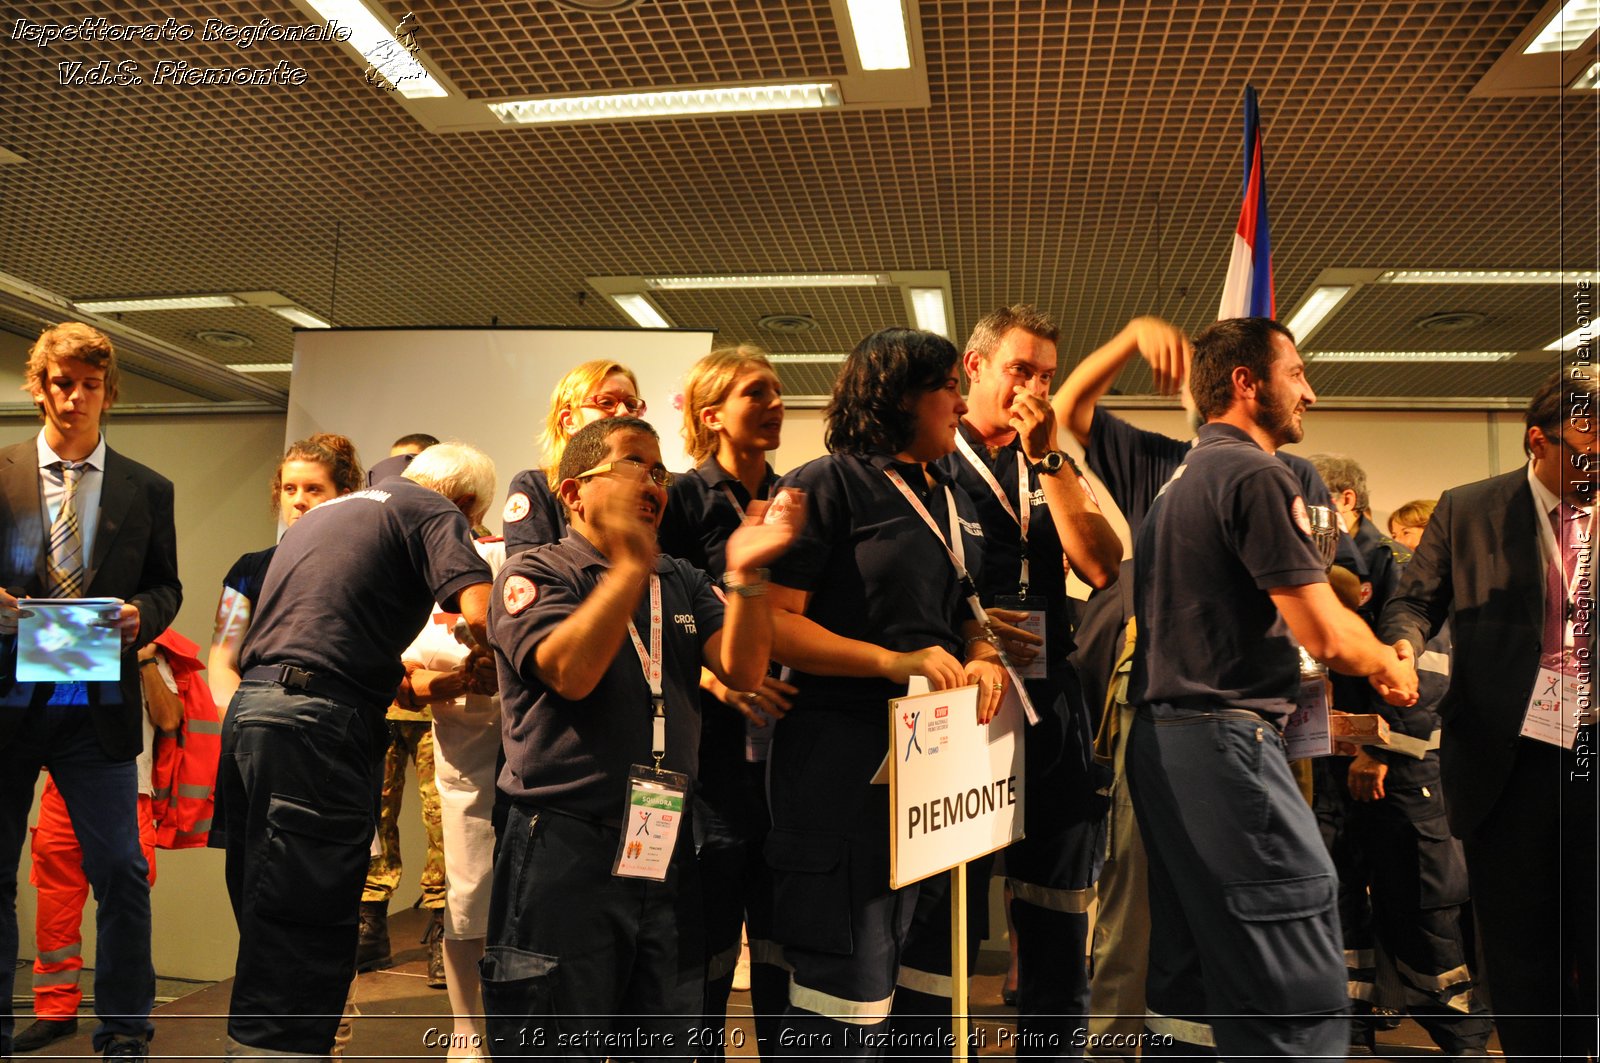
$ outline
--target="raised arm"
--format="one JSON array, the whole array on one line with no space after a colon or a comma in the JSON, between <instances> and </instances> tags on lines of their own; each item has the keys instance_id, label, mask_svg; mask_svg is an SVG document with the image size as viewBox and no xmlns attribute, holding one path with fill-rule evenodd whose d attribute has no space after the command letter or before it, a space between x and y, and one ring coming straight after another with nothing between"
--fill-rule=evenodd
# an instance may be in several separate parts
<instances>
[{"instance_id":1,"label":"raised arm","mask_svg":"<svg viewBox=\"0 0 1600 1063\"><path fill-rule=\"evenodd\" d=\"M1176 394L1186 377L1193 349L1183 332L1160 318L1147 316L1133 319L1117 335L1082 360L1071 372L1053 397L1052 404L1056 419L1082 446L1088 444L1096 404L1110 389L1117 377L1135 354L1140 355L1150 364L1157 389L1162 394Z\"/></svg>"}]
</instances>

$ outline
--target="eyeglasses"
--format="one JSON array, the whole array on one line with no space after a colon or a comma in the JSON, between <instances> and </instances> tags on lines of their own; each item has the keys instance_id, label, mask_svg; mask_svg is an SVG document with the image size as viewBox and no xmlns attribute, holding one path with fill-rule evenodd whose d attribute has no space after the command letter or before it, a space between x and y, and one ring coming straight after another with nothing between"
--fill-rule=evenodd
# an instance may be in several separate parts
<instances>
[{"instance_id":1,"label":"eyeglasses","mask_svg":"<svg viewBox=\"0 0 1600 1063\"><path fill-rule=\"evenodd\" d=\"M603 464L577 474L574 478L580 480L602 475L615 471L628 470L626 471L643 470L656 485L662 488L669 488L675 480L675 475L660 464L646 467L642 462L628 459L624 459Z\"/></svg>"},{"instance_id":2,"label":"eyeglasses","mask_svg":"<svg viewBox=\"0 0 1600 1063\"><path fill-rule=\"evenodd\" d=\"M605 394L601 394L590 397L582 402L580 406L599 410L608 416L615 416L619 408L628 416L642 417L647 409L647 403L640 397L622 397Z\"/></svg>"}]
</instances>

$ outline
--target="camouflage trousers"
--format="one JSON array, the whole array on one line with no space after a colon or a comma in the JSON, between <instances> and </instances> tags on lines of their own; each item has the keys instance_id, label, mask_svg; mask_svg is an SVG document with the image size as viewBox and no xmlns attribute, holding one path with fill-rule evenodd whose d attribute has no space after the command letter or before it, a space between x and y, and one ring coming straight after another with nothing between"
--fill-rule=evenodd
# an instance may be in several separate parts
<instances>
[{"instance_id":1,"label":"camouflage trousers","mask_svg":"<svg viewBox=\"0 0 1600 1063\"><path fill-rule=\"evenodd\" d=\"M385 760L378 836L382 851L371 858L362 900L387 902L400 884L403 869L399 840L399 821L405 784L407 759L414 761L418 778L422 817L427 839L427 855L420 882L422 908L444 909L446 901L446 884L439 797L435 783L432 730L430 722L389 720L387 724L391 737Z\"/></svg>"}]
</instances>

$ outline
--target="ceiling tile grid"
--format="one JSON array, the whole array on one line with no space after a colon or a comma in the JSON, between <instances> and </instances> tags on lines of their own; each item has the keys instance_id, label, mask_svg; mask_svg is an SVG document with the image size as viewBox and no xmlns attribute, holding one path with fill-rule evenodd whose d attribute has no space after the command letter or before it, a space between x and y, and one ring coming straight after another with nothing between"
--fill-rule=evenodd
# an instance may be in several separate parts
<instances>
[{"instance_id":1,"label":"ceiling tile grid","mask_svg":"<svg viewBox=\"0 0 1600 1063\"><path fill-rule=\"evenodd\" d=\"M586 275L944 269L952 276L956 340L991 307L1030 299L1061 318L1063 360L1070 365L1138 313L1159 312L1194 330L1214 316L1240 201L1242 86L1250 80L1261 94L1280 312L1286 314L1324 268L1595 266L1596 98L1468 97L1469 90L1539 10L1515 0L1159 3L1041 0L929 0L918 5L933 106L923 109L721 117L437 135L425 132L336 45L262 42L248 51L217 43L32 47L5 43L9 90L0 97L0 143L29 161L0 168L0 269L70 296L274 288L341 324L626 324L609 302L583 289ZM760 80L839 73L847 44L825 0L655 0L619 14L582 14L547 0L434 4L418 12L424 54L473 95L639 88L688 80ZM307 69L308 83L297 88L60 88L57 62L134 56L208 64L288 60ZM770 313L820 307L818 332L843 350L903 309L788 292ZM306 22L288 0L218 0L172 6L178 20ZM35 20L148 20L128 1L32 3ZM684 311L727 313L733 321L684 320L745 338L758 303L732 300ZM1439 395L1462 394L1459 373L1414 368ZM1118 384L1129 392L1148 383L1132 369ZM1384 393L1382 376L1352 376Z\"/></svg>"}]
</instances>

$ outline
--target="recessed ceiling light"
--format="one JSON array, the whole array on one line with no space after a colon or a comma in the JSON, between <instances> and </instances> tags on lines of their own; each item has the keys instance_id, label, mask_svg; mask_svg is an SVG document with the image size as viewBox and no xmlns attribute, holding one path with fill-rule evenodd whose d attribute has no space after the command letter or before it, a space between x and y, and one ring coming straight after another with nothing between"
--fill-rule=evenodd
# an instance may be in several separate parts
<instances>
[{"instance_id":1,"label":"recessed ceiling light","mask_svg":"<svg viewBox=\"0 0 1600 1063\"><path fill-rule=\"evenodd\" d=\"M1516 352L1415 351L1407 352L1375 351L1342 351L1338 352L1314 352L1309 356L1313 362L1493 362L1504 361L1514 357Z\"/></svg>"},{"instance_id":2,"label":"recessed ceiling light","mask_svg":"<svg viewBox=\"0 0 1600 1063\"><path fill-rule=\"evenodd\" d=\"M412 53L374 13L358 0L306 0L327 22L336 22L351 33L347 41L397 92L409 99L446 97L450 95Z\"/></svg>"},{"instance_id":3,"label":"recessed ceiling light","mask_svg":"<svg viewBox=\"0 0 1600 1063\"><path fill-rule=\"evenodd\" d=\"M253 363L251 364L234 364L229 367L241 373L288 373L293 371L293 363Z\"/></svg>"},{"instance_id":4,"label":"recessed ceiling light","mask_svg":"<svg viewBox=\"0 0 1600 1063\"><path fill-rule=\"evenodd\" d=\"M727 113L837 108L843 104L837 84L833 83L794 83L786 84L718 87L590 96L556 97L487 104L490 111L507 124L543 124L703 115Z\"/></svg>"},{"instance_id":5,"label":"recessed ceiling light","mask_svg":"<svg viewBox=\"0 0 1600 1063\"><path fill-rule=\"evenodd\" d=\"M759 329L777 334L792 335L812 331L818 326L816 320L804 314L772 314L760 317L756 323Z\"/></svg>"},{"instance_id":6,"label":"recessed ceiling light","mask_svg":"<svg viewBox=\"0 0 1600 1063\"><path fill-rule=\"evenodd\" d=\"M671 328L670 324L648 299L637 293L620 293L607 295L619 308L641 327L648 328Z\"/></svg>"},{"instance_id":7,"label":"recessed ceiling light","mask_svg":"<svg viewBox=\"0 0 1600 1063\"><path fill-rule=\"evenodd\" d=\"M1595 282L1595 271L1546 270L1392 270L1382 273L1377 279L1377 283L1491 284L1540 284L1573 283L1580 281Z\"/></svg>"},{"instance_id":8,"label":"recessed ceiling light","mask_svg":"<svg viewBox=\"0 0 1600 1063\"><path fill-rule=\"evenodd\" d=\"M703 290L816 287L820 288L889 286L888 277L880 274L819 273L815 274L773 274L670 276L645 278L646 287L655 290Z\"/></svg>"},{"instance_id":9,"label":"recessed ceiling light","mask_svg":"<svg viewBox=\"0 0 1600 1063\"><path fill-rule=\"evenodd\" d=\"M1445 311L1428 314L1413 322L1417 327L1432 331L1454 331L1473 327L1487 320L1485 314L1473 311Z\"/></svg>"},{"instance_id":10,"label":"recessed ceiling light","mask_svg":"<svg viewBox=\"0 0 1600 1063\"><path fill-rule=\"evenodd\" d=\"M1326 285L1317 287L1285 325L1295 337L1297 342L1303 342L1338 306L1354 290L1352 285Z\"/></svg>"},{"instance_id":11,"label":"recessed ceiling light","mask_svg":"<svg viewBox=\"0 0 1600 1063\"><path fill-rule=\"evenodd\" d=\"M268 308L275 313L294 324L304 328L319 329L325 329L330 327L330 323L317 315L296 306L276 306Z\"/></svg>"},{"instance_id":12,"label":"recessed ceiling light","mask_svg":"<svg viewBox=\"0 0 1600 1063\"><path fill-rule=\"evenodd\" d=\"M1600 0L1568 0L1523 50L1526 55L1553 52L1568 52L1579 46L1600 27Z\"/></svg>"},{"instance_id":13,"label":"recessed ceiling light","mask_svg":"<svg viewBox=\"0 0 1600 1063\"><path fill-rule=\"evenodd\" d=\"M924 287L913 287L908 290L915 320L918 327L941 336L948 336L949 328L944 289L940 288Z\"/></svg>"},{"instance_id":14,"label":"recessed ceiling light","mask_svg":"<svg viewBox=\"0 0 1600 1063\"><path fill-rule=\"evenodd\" d=\"M858 56L864 70L908 69L911 65L906 20L901 0L846 0Z\"/></svg>"},{"instance_id":15,"label":"recessed ceiling light","mask_svg":"<svg viewBox=\"0 0 1600 1063\"><path fill-rule=\"evenodd\" d=\"M1559 339L1546 346L1543 350L1550 351L1568 352L1576 349L1580 346L1587 344L1592 346L1594 338L1594 330L1592 324L1575 329Z\"/></svg>"},{"instance_id":16,"label":"recessed ceiling light","mask_svg":"<svg viewBox=\"0 0 1600 1063\"><path fill-rule=\"evenodd\" d=\"M218 329L206 329L195 332L195 338L209 345L226 348L237 349L253 346L253 339L248 335L234 331Z\"/></svg>"},{"instance_id":17,"label":"recessed ceiling light","mask_svg":"<svg viewBox=\"0 0 1600 1063\"><path fill-rule=\"evenodd\" d=\"M138 297L77 301L73 303L74 307L89 313L110 313L173 310L223 308L240 306L243 302L234 296L225 294L205 294L201 295Z\"/></svg>"}]
</instances>

